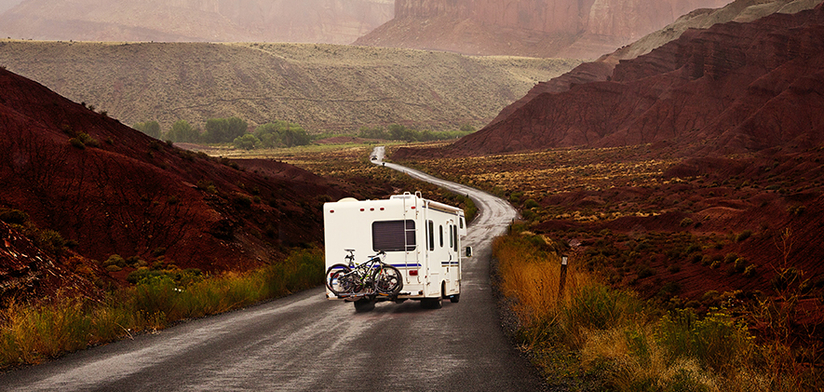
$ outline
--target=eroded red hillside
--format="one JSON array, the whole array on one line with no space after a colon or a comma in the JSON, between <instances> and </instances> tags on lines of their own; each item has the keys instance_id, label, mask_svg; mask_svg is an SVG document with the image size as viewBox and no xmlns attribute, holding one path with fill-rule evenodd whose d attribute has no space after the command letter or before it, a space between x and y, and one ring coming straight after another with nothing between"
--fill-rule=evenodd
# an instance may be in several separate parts
<instances>
[{"instance_id":1,"label":"eroded red hillside","mask_svg":"<svg viewBox=\"0 0 824 392\"><path fill-rule=\"evenodd\" d=\"M750 151L778 145L804 148L824 142L824 51L824 10L819 6L813 10L791 14L775 14L750 23L723 23L706 30L690 30L678 39L636 59L619 62L607 81L585 83L560 92L540 94L502 120L456 142L445 154L477 154L571 146L607 147L662 142L694 146L714 152Z\"/></svg>"},{"instance_id":2,"label":"eroded red hillside","mask_svg":"<svg viewBox=\"0 0 824 392\"><path fill-rule=\"evenodd\" d=\"M160 256L182 268L194 267L207 271L242 270L275 260L291 247L306 245L320 241L322 230L321 206L323 201L339 198L349 194L323 178L284 163L260 160L251 162L220 160L180 149L146 136L105 115L69 101L32 81L0 69L0 208L25 211L38 228L58 231L65 240L76 241L78 254L101 262L113 254L150 260ZM115 275L124 278L127 270Z\"/></svg>"}]
</instances>

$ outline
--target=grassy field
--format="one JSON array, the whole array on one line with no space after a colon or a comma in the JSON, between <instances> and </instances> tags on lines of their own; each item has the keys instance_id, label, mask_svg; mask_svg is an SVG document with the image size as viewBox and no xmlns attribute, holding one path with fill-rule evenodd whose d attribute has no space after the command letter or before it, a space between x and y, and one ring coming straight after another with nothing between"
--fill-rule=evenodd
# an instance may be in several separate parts
<instances>
[{"instance_id":1,"label":"grassy field","mask_svg":"<svg viewBox=\"0 0 824 392\"><path fill-rule=\"evenodd\" d=\"M157 120L165 132L176 120L184 120L201 127L207 119L237 116L254 125L283 120L300 124L311 133L334 132L355 132L361 127L387 126L396 123L417 129L454 130L465 124L479 127L487 123L504 107L524 95L534 84L564 73L580 62L575 60L504 57L475 57L441 52L319 44L106 43L68 42L44 42L0 40L0 66L36 81L77 103L84 102L127 124Z\"/></svg>"}]
</instances>

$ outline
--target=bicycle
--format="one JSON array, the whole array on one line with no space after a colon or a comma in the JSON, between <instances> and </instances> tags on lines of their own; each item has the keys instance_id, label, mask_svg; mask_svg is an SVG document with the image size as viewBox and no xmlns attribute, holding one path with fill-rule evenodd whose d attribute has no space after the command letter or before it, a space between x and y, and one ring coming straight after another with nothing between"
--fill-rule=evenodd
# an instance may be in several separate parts
<instances>
[{"instance_id":1,"label":"bicycle","mask_svg":"<svg viewBox=\"0 0 824 392\"><path fill-rule=\"evenodd\" d=\"M354 249L344 249L350 253L344 257L347 264L334 264L326 270L326 282L327 288L339 297L375 296L379 295L392 296L397 295L403 287L403 283L400 271L396 268L383 262L382 258L386 255L385 251L380 251L361 264L355 264Z\"/></svg>"}]
</instances>

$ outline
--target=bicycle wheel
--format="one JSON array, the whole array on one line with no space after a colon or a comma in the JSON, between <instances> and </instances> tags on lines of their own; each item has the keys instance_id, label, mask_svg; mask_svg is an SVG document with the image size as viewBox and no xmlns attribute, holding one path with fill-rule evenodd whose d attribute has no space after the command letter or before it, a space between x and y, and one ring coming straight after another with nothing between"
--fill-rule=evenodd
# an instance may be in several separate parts
<instances>
[{"instance_id":1,"label":"bicycle wheel","mask_svg":"<svg viewBox=\"0 0 824 392\"><path fill-rule=\"evenodd\" d=\"M326 271L326 287L335 294L339 296L343 294L351 294L356 292L356 285L354 277L352 276L350 268L343 264L335 264Z\"/></svg>"},{"instance_id":2,"label":"bicycle wheel","mask_svg":"<svg viewBox=\"0 0 824 392\"><path fill-rule=\"evenodd\" d=\"M403 286L402 276L399 270L393 266L385 265L375 272L375 288L378 293L389 295L394 295L400 292Z\"/></svg>"}]
</instances>

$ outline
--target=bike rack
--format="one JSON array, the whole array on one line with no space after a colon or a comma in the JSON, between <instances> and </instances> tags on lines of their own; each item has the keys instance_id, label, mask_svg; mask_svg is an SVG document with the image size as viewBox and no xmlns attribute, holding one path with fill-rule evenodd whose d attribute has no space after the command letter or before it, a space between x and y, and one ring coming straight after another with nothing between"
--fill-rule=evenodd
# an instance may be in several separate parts
<instances>
[{"instance_id":1,"label":"bike rack","mask_svg":"<svg viewBox=\"0 0 824 392\"><path fill-rule=\"evenodd\" d=\"M339 295L336 297L343 299L348 302L352 302L368 297L372 297L376 298L379 297L383 297L391 299L395 299L400 295L410 295L410 292L401 292L394 295L385 294L381 293L365 293L345 294Z\"/></svg>"}]
</instances>

